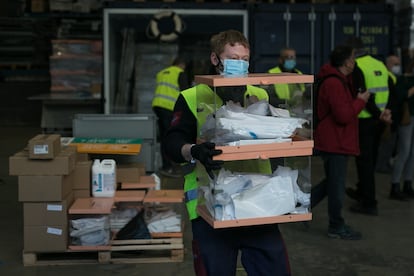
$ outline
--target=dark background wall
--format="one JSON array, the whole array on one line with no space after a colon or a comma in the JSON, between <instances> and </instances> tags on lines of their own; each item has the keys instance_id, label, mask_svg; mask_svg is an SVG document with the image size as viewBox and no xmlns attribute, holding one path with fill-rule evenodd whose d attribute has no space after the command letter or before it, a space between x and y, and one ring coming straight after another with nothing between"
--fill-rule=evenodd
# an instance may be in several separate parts
<instances>
[{"instance_id":1,"label":"dark background wall","mask_svg":"<svg viewBox=\"0 0 414 276\"><path fill-rule=\"evenodd\" d=\"M161 9L200 9L211 11L211 18L184 17L186 29L175 42L162 42L149 39L145 34L151 15L146 17L126 16L116 25L110 26L112 32L120 32L123 27L132 26L136 32L136 43L149 42L159 48L167 44L177 46L178 50L187 54L190 61L189 75L207 73L202 65L208 64L209 49L206 41L213 33L230 28L241 29L234 17L214 16L214 9L245 10L248 14L248 36L252 46L251 71L264 72L276 65L280 47L291 46L297 50L298 66L304 73L314 74L326 60L332 48L352 35L360 36L371 54L381 59L391 52L400 53L410 59L409 53L411 17L411 6L406 6L398 10L392 5L378 1L368 4L355 1L344 3L309 4L304 1L289 1L273 3L252 2L225 2L218 1L202 2L144 2L116 1L104 2L100 8L86 12L50 11L46 6L44 12L32 12L29 1L1 1L0 8L0 92L2 98L0 109L0 124L40 124L41 105L38 101L28 100L30 96L49 92L50 80L48 58L51 53L50 39L102 39L104 31L102 19L103 10L111 8L128 10L150 8ZM119 66L119 60L103 60L113 67ZM149 89L140 94L147 100L152 92ZM153 82L152 75L137 82ZM140 110L127 109L134 113ZM117 47L123 44L119 42Z\"/></svg>"}]
</instances>

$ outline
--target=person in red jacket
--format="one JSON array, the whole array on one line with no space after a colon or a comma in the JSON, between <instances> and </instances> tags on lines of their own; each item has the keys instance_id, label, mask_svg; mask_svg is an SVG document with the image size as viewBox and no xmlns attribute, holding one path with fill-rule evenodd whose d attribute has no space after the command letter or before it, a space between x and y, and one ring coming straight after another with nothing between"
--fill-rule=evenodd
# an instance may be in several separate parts
<instances>
[{"instance_id":1,"label":"person in red jacket","mask_svg":"<svg viewBox=\"0 0 414 276\"><path fill-rule=\"evenodd\" d=\"M358 155L359 151L358 128L358 114L364 107L370 95L368 91L355 94L351 88L352 84L351 74L355 65L355 53L353 48L349 46L337 46L331 53L330 58L330 62L323 65L318 73L317 78L326 78L321 84L318 92L317 103L317 113L319 121L314 134L314 145L316 150L320 155L323 162L325 173L325 177L319 184L312 188L311 195L311 206L315 207L326 195L328 199L328 213L329 219L328 236L332 238L338 238L348 240L354 240L361 239L362 235L358 232L353 230L346 224L342 214L343 201L344 199L348 157Z\"/></svg>"}]
</instances>

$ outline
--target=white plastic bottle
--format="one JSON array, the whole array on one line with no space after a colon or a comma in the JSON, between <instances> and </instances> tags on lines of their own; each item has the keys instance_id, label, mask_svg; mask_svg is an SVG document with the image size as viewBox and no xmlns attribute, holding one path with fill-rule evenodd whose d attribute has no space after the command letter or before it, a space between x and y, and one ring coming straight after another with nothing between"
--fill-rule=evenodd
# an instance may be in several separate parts
<instances>
[{"instance_id":1,"label":"white plastic bottle","mask_svg":"<svg viewBox=\"0 0 414 276\"><path fill-rule=\"evenodd\" d=\"M109 159L105 159L101 161L95 158L92 168L92 195L95 197L112 197L115 195L116 187L116 165L115 160Z\"/></svg>"}]
</instances>

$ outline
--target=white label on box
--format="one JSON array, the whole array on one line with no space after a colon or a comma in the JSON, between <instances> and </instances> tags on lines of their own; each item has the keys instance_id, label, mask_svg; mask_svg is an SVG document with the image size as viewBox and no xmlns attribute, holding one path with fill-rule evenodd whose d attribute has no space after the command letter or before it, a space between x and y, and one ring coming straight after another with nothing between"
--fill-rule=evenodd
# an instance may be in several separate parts
<instances>
[{"instance_id":1,"label":"white label on box","mask_svg":"<svg viewBox=\"0 0 414 276\"><path fill-rule=\"evenodd\" d=\"M34 145L34 154L48 154L49 152L47 143L46 145Z\"/></svg>"},{"instance_id":2,"label":"white label on box","mask_svg":"<svg viewBox=\"0 0 414 276\"><path fill-rule=\"evenodd\" d=\"M62 229L55 228L49 227L47 229L47 233L49 234L58 235L62 235L62 231L63 233Z\"/></svg>"},{"instance_id":3,"label":"white label on box","mask_svg":"<svg viewBox=\"0 0 414 276\"><path fill-rule=\"evenodd\" d=\"M52 204L48 204L47 207L47 211L61 211L63 210L63 206L61 205Z\"/></svg>"}]
</instances>

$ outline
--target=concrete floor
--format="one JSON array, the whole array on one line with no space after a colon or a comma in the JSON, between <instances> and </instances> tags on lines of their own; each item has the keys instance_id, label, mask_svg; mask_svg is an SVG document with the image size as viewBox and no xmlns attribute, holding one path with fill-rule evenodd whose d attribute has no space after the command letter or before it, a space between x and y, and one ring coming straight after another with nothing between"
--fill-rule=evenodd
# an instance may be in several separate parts
<instances>
[{"instance_id":1,"label":"concrete floor","mask_svg":"<svg viewBox=\"0 0 414 276\"><path fill-rule=\"evenodd\" d=\"M414 259L414 201L404 202L391 201L387 198L389 189L390 178L389 174L377 174L377 198L379 202L379 216L373 217L350 213L348 209L353 202L349 198L345 199L344 217L349 225L363 233L363 239L359 241L332 240L326 237L327 225L326 199L313 210L313 219L308 229L301 223L280 224L288 250L293 275L304 276L308 275L323 276L328 275L351 276L355 275L362 276L368 275L385 276L403 276L414 275L413 263ZM17 201L17 177L8 175L8 157L24 147L28 139L37 134L41 133L41 129L34 127L0 127L0 244L0 275L40 275L44 276L51 275L69 276L78 275L170 275L179 276L194 275L192 267L190 241L191 236L188 222L184 235L185 254L184 261L179 263L123 264L69 265L63 266L37 266L25 267L22 263L23 238L22 229L22 204ZM312 177L316 182L321 176L321 169L319 160L315 158L312 169ZM179 188L181 181L164 179L162 183L163 188ZM348 185L355 183L354 163L352 159L349 165ZM237 274L246 275L241 267Z\"/></svg>"}]
</instances>

